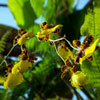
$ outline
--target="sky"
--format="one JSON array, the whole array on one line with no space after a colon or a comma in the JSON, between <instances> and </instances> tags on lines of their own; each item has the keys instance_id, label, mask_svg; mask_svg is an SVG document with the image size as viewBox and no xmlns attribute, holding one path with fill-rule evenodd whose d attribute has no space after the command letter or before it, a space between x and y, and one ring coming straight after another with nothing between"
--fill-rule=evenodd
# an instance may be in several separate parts
<instances>
[{"instance_id":1,"label":"sky","mask_svg":"<svg viewBox=\"0 0 100 100\"><path fill-rule=\"evenodd\" d=\"M10 11L9 8L5 7L0 7L0 24L2 24L13 27L17 29L19 29L19 28L16 23L16 21L15 21L13 16ZM73 7L76 7L77 10L80 10L84 8L85 6L90 0L75 0L74 5L73 3ZM34 21L38 24L39 24L45 20L41 18L41 15L40 18L39 18ZM7 4L7 0L0 0L0 4ZM45 5L47 1L47 0L46 1L44 5L45 7Z\"/></svg>"},{"instance_id":2,"label":"sky","mask_svg":"<svg viewBox=\"0 0 100 100\"><path fill-rule=\"evenodd\" d=\"M13 27L18 29L18 27L15 20L14 19L14 18L10 11L8 7L0 7L0 24L1 24ZM7 0L0 0L0 4L7 4Z\"/></svg>"},{"instance_id":3,"label":"sky","mask_svg":"<svg viewBox=\"0 0 100 100\"><path fill-rule=\"evenodd\" d=\"M8 7L0 7L0 24L1 24L13 27L17 29L19 29L19 28L16 23L16 21L15 21L13 16L10 11ZM76 9L76 10L80 10L84 8L85 6L90 0L75 0L74 5L73 3L73 7L77 8ZM76 89L79 94L81 95L84 100L88 100L87 96L81 91L80 91ZM44 19L41 18L41 15L40 18L36 19L35 22L39 24L42 22L43 22ZM0 4L7 4L7 0L0 0ZM74 95L72 100L77 100L76 96ZM46 1L47 3L47 0Z\"/></svg>"}]
</instances>

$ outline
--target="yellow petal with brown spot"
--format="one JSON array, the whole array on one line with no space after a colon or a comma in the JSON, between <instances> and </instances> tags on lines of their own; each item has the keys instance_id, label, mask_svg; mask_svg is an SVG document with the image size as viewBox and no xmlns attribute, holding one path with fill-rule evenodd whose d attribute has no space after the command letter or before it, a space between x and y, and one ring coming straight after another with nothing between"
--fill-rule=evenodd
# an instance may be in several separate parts
<instances>
[{"instance_id":1,"label":"yellow petal with brown spot","mask_svg":"<svg viewBox=\"0 0 100 100\"><path fill-rule=\"evenodd\" d=\"M21 60L20 62L16 63L12 69L12 73L15 74L19 72L25 72L29 69L28 68L32 66L31 62L30 62L27 60Z\"/></svg>"},{"instance_id":2,"label":"yellow petal with brown spot","mask_svg":"<svg viewBox=\"0 0 100 100\"><path fill-rule=\"evenodd\" d=\"M67 60L69 58L73 59L74 58L73 55L72 51L67 47L64 45L59 44L57 50L60 56L65 60Z\"/></svg>"},{"instance_id":3,"label":"yellow petal with brown spot","mask_svg":"<svg viewBox=\"0 0 100 100\"><path fill-rule=\"evenodd\" d=\"M74 87L78 88L80 90L82 86L84 86L88 80L88 78L85 74L80 71L76 71L78 72L72 73L70 81L71 81L71 85Z\"/></svg>"},{"instance_id":4,"label":"yellow petal with brown spot","mask_svg":"<svg viewBox=\"0 0 100 100\"><path fill-rule=\"evenodd\" d=\"M95 39L97 40L89 47L85 49L85 55L81 58L80 59L80 63L81 65L83 61L87 58L93 55L94 52L98 43L100 40L100 38L97 38L99 39Z\"/></svg>"},{"instance_id":5,"label":"yellow petal with brown spot","mask_svg":"<svg viewBox=\"0 0 100 100\"><path fill-rule=\"evenodd\" d=\"M10 87L18 85L22 83L24 79L23 78L22 74L20 73L15 74L9 73L9 74L5 80L4 83L4 88L9 89Z\"/></svg>"},{"instance_id":6,"label":"yellow petal with brown spot","mask_svg":"<svg viewBox=\"0 0 100 100\"><path fill-rule=\"evenodd\" d=\"M23 35L18 39L17 38L17 43L20 45L26 44L25 43L28 37L29 38L30 38L34 36L34 34L32 32L28 32Z\"/></svg>"}]
</instances>

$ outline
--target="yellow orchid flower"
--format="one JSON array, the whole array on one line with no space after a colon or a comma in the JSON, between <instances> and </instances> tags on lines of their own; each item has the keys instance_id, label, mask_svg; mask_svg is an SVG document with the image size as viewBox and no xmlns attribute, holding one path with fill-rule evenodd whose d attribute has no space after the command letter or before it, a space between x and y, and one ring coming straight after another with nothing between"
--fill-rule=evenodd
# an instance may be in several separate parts
<instances>
[{"instance_id":1,"label":"yellow orchid flower","mask_svg":"<svg viewBox=\"0 0 100 100\"><path fill-rule=\"evenodd\" d=\"M59 30L60 28L63 27L63 25L57 25L51 28L48 28L44 30L43 29L41 30L42 31L37 33L37 38L38 38L38 40L42 41L42 40L45 40L48 41L51 33L54 33L55 32L55 33L58 33L58 31L57 30ZM56 32L55 31L56 31Z\"/></svg>"},{"instance_id":2,"label":"yellow orchid flower","mask_svg":"<svg viewBox=\"0 0 100 100\"><path fill-rule=\"evenodd\" d=\"M40 32L38 32L37 35L38 40L43 41L43 40L48 41L50 37L50 35L48 34L43 34Z\"/></svg>"},{"instance_id":3,"label":"yellow orchid flower","mask_svg":"<svg viewBox=\"0 0 100 100\"><path fill-rule=\"evenodd\" d=\"M19 45L23 45L26 41L28 39L24 37L26 36L24 36L20 37L18 40L17 38L17 42Z\"/></svg>"},{"instance_id":4,"label":"yellow orchid flower","mask_svg":"<svg viewBox=\"0 0 100 100\"><path fill-rule=\"evenodd\" d=\"M70 71L70 67L69 69L65 64L64 67L63 65L61 69L62 71L61 78L63 79L67 73L68 72Z\"/></svg>"},{"instance_id":5,"label":"yellow orchid flower","mask_svg":"<svg viewBox=\"0 0 100 100\"><path fill-rule=\"evenodd\" d=\"M26 41L27 39L33 37L35 35L31 32L28 32L26 33L19 38L18 37L17 42L19 45L23 45Z\"/></svg>"},{"instance_id":6,"label":"yellow orchid flower","mask_svg":"<svg viewBox=\"0 0 100 100\"><path fill-rule=\"evenodd\" d=\"M34 36L33 32L28 32L23 35L27 38L33 37Z\"/></svg>"},{"instance_id":7,"label":"yellow orchid flower","mask_svg":"<svg viewBox=\"0 0 100 100\"><path fill-rule=\"evenodd\" d=\"M83 85L85 85L85 84L88 80L88 78L85 74L80 71L76 71L78 72L73 73L75 72L72 73L70 81L71 81L71 85L74 87L78 88L80 90Z\"/></svg>"},{"instance_id":8,"label":"yellow orchid flower","mask_svg":"<svg viewBox=\"0 0 100 100\"><path fill-rule=\"evenodd\" d=\"M9 89L10 87L18 85L22 83L24 79L23 78L22 74L20 73L15 74L9 73L9 75L8 76L4 78L4 88Z\"/></svg>"},{"instance_id":9,"label":"yellow orchid flower","mask_svg":"<svg viewBox=\"0 0 100 100\"><path fill-rule=\"evenodd\" d=\"M1 84L4 83L4 77L0 76L0 82Z\"/></svg>"},{"instance_id":10,"label":"yellow orchid flower","mask_svg":"<svg viewBox=\"0 0 100 100\"><path fill-rule=\"evenodd\" d=\"M65 61L66 62L69 58L73 59L74 58L73 55L72 51L67 47L66 46L64 41L62 41L58 46L57 50L59 54Z\"/></svg>"},{"instance_id":11,"label":"yellow orchid flower","mask_svg":"<svg viewBox=\"0 0 100 100\"><path fill-rule=\"evenodd\" d=\"M100 40L100 38L97 38L99 39L95 39L97 40L89 47L85 49L85 55L81 58L80 59L80 63L81 65L83 61L87 58L93 55L94 52L98 43Z\"/></svg>"},{"instance_id":12,"label":"yellow orchid flower","mask_svg":"<svg viewBox=\"0 0 100 100\"><path fill-rule=\"evenodd\" d=\"M29 69L28 68L32 66L32 63L27 60L21 60L20 62L16 63L12 69L12 73L15 74L19 72L25 72Z\"/></svg>"},{"instance_id":13,"label":"yellow orchid flower","mask_svg":"<svg viewBox=\"0 0 100 100\"><path fill-rule=\"evenodd\" d=\"M57 25L52 28L45 30L47 31L43 30L44 35L46 33L50 34L63 27L63 25L59 25L61 24ZM56 31L56 33L57 33L57 32Z\"/></svg>"}]
</instances>

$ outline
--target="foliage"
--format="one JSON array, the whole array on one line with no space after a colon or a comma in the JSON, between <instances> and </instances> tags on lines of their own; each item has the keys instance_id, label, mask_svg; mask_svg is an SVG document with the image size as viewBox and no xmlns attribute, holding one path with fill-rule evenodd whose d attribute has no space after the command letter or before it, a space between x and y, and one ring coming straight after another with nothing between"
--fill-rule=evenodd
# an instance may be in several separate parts
<instances>
[{"instance_id":1,"label":"foliage","mask_svg":"<svg viewBox=\"0 0 100 100\"><path fill-rule=\"evenodd\" d=\"M88 60L84 61L84 62L81 66L82 71L88 75L89 77L88 86L91 90L93 93L97 94L98 99L99 97L100 91L97 90L100 89L100 83L99 85L100 81L100 78L99 80L100 74L100 57L99 59L100 55L100 49L96 51L93 56L93 61L86 61ZM100 32L99 34L100 30L99 26L100 24L100 19L99 21L100 13L99 15L100 7L100 1L95 0L93 7L88 9L88 12L86 16L85 15L85 19L84 23L81 28L81 34L84 35L91 34L94 38L94 40L98 38L100 38Z\"/></svg>"},{"instance_id":2,"label":"foliage","mask_svg":"<svg viewBox=\"0 0 100 100\"><path fill-rule=\"evenodd\" d=\"M85 35L90 34L95 38L93 39L96 39L100 37L100 32L99 34L100 28L99 29L100 22L100 18L99 20L100 15L99 10L100 12L100 1L96 0L95 0L94 5L93 4L92 8L89 8L86 16L85 15L85 20L83 25L82 26L80 32L81 30L81 35Z\"/></svg>"},{"instance_id":3,"label":"foliage","mask_svg":"<svg viewBox=\"0 0 100 100\"><path fill-rule=\"evenodd\" d=\"M2 37L0 41L0 52L1 54L4 50L6 46L6 41L9 36L11 33L11 31L7 31Z\"/></svg>"},{"instance_id":4,"label":"foliage","mask_svg":"<svg viewBox=\"0 0 100 100\"><path fill-rule=\"evenodd\" d=\"M15 0L17 1L12 0L8 0L8 5L14 15L15 18L18 25L22 28L26 29L26 30L30 28L33 28L35 17L36 19L36 16L33 10L32 9L31 5L29 0Z\"/></svg>"},{"instance_id":5,"label":"foliage","mask_svg":"<svg viewBox=\"0 0 100 100\"><path fill-rule=\"evenodd\" d=\"M64 25L63 26L62 33L61 32L60 37L64 35L65 34L67 39L71 41L80 37L80 32L81 34L82 35L87 35L89 34L93 36L95 42L96 38L100 38L99 30L100 22L99 17L100 19L100 13L99 15L100 9L100 1L98 0L94 0L94 5L89 5L88 8L89 8L87 13L84 20L84 17L84 16L86 12L86 8L80 11L74 11L76 10L72 7L74 0L8 0L8 6L10 9L15 19L18 26L26 31L30 32L34 32L34 34L35 34L40 31L40 27L38 24L41 22L36 22L36 20L42 17L42 20L45 20L49 24L53 23L55 25L59 23ZM41 42L39 41L35 38L30 38L32 39L27 40L25 44L25 46L28 50L29 53L33 53L38 56L38 61L34 63L30 69L26 72L22 73L25 79L23 83L15 87L12 87L9 91L0 88L0 95L1 99L14 100L24 99L27 100L53 100L53 97L55 100L59 99L63 100L64 98L71 99L74 93L75 93L76 96L80 98L80 96L75 89L71 87L67 81L63 80L60 78L61 72L60 68L63 64L63 63L59 58L53 47L49 45L50 44L45 41ZM93 99L95 98L99 100L100 96L99 97L100 91L100 78L99 80L100 75L99 71L100 71L99 65L100 63L99 59L100 55L100 49L96 51L95 51L93 55L93 61L86 60L82 63L81 68L82 72L84 72L89 78L87 86L89 90L88 93L90 92L89 96L88 96L86 92L84 92L87 96L91 98L93 97ZM10 33L8 30L2 37L0 43L0 53L4 51L7 47L5 45L7 39ZM15 56L20 55L18 47L16 51L15 49ZM7 61L12 64L14 63L11 59ZM69 80L69 74L67 74L68 78L67 80ZM2 75L3 71L0 71L1 75ZM51 36L55 38L54 39L58 37ZM69 47L68 43L66 45ZM71 90L75 91L73 93ZM11 39L12 41L12 38L8 38ZM80 29L81 26L81 31ZM12 55L14 54L13 52ZM1 69L4 70L6 69Z\"/></svg>"}]
</instances>

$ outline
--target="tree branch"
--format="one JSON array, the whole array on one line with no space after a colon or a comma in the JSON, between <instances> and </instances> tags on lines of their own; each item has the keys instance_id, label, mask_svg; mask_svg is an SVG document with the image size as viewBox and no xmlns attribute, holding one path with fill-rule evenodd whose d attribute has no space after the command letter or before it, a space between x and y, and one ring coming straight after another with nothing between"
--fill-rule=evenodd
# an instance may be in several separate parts
<instances>
[{"instance_id":1,"label":"tree branch","mask_svg":"<svg viewBox=\"0 0 100 100\"><path fill-rule=\"evenodd\" d=\"M0 4L0 7L8 7L8 5L6 4Z\"/></svg>"}]
</instances>

